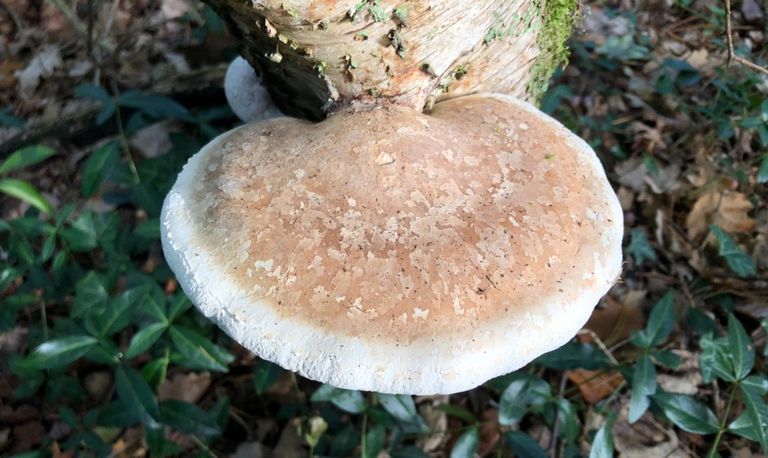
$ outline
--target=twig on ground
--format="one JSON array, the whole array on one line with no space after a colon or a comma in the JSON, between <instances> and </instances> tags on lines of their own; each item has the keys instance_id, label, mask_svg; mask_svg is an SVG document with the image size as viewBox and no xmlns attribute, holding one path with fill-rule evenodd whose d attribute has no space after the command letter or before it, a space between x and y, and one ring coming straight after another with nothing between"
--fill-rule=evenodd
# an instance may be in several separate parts
<instances>
[{"instance_id":1,"label":"twig on ground","mask_svg":"<svg viewBox=\"0 0 768 458\"><path fill-rule=\"evenodd\" d=\"M75 13L67 3L63 0L49 0L65 17L70 24L75 30L79 34L84 37L87 32L87 27L80 20Z\"/></svg>"},{"instance_id":2,"label":"twig on ground","mask_svg":"<svg viewBox=\"0 0 768 458\"><path fill-rule=\"evenodd\" d=\"M736 62L754 70L768 75L768 68L761 67L748 59L742 57L735 54L733 40L731 17L731 0L724 0L726 9L726 38L727 42L728 64L732 62Z\"/></svg>"},{"instance_id":3,"label":"twig on ground","mask_svg":"<svg viewBox=\"0 0 768 458\"><path fill-rule=\"evenodd\" d=\"M560 429L560 416L559 409L555 416L548 448L549 450L549 456L555 458L559 457L560 453L559 431ZM566 373L562 372L558 394L562 398L565 391L565 387L568 379Z\"/></svg>"},{"instance_id":4,"label":"twig on ground","mask_svg":"<svg viewBox=\"0 0 768 458\"><path fill-rule=\"evenodd\" d=\"M24 30L26 26L24 21L13 8L8 7L0 3L0 8L7 13L10 17L15 26L16 30Z\"/></svg>"},{"instance_id":5,"label":"twig on ground","mask_svg":"<svg viewBox=\"0 0 768 458\"><path fill-rule=\"evenodd\" d=\"M100 41L104 40L111 29L121 0L114 0L109 10L109 13L107 17L107 20L102 29L97 40Z\"/></svg>"},{"instance_id":6,"label":"twig on ground","mask_svg":"<svg viewBox=\"0 0 768 458\"><path fill-rule=\"evenodd\" d=\"M67 3L65 0L48 0L62 13L78 35L84 39L88 44L91 40L89 33L89 27L81 21L77 15ZM109 54L115 51L116 46L111 40L105 39L99 39L96 44Z\"/></svg>"},{"instance_id":7,"label":"twig on ground","mask_svg":"<svg viewBox=\"0 0 768 458\"><path fill-rule=\"evenodd\" d=\"M593 339L595 343L608 358L611 363L615 366L619 365L618 360L614 356L609 348L605 344L601 338L593 331L587 328L584 328L578 332L579 335L586 334L590 335Z\"/></svg>"}]
</instances>

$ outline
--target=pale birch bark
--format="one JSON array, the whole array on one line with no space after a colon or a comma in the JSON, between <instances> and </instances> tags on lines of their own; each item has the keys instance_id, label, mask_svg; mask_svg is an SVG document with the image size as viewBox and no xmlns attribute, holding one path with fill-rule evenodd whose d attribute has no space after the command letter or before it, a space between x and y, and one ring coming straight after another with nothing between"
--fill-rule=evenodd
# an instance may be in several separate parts
<instances>
[{"instance_id":1,"label":"pale birch bark","mask_svg":"<svg viewBox=\"0 0 768 458\"><path fill-rule=\"evenodd\" d=\"M576 0L226 0L206 0L222 16L241 43L241 52L262 75L277 104L288 114L318 120L332 112L353 103L396 103L421 110L439 100L477 92L499 92L530 100L539 94L548 77L563 57L563 43L573 23Z\"/></svg>"}]
</instances>

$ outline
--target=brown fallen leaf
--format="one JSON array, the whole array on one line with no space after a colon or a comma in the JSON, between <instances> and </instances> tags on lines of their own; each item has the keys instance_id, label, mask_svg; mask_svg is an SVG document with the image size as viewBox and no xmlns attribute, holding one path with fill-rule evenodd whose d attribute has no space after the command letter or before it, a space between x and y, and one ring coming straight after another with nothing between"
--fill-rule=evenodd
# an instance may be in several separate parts
<instances>
[{"instance_id":1,"label":"brown fallen leaf","mask_svg":"<svg viewBox=\"0 0 768 458\"><path fill-rule=\"evenodd\" d=\"M39 50L23 70L18 70L14 72L19 84L20 93L23 95L28 95L40 84L40 79L52 76L55 70L63 64L59 47L55 45L48 45Z\"/></svg>"},{"instance_id":2,"label":"brown fallen leaf","mask_svg":"<svg viewBox=\"0 0 768 458\"><path fill-rule=\"evenodd\" d=\"M187 374L176 374L169 380L167 380L158 387L158 399L162 401L172 399L183 401L194 404L201 398L210 385L211 381L210 372L197 373L191 372Z\"/></svg>"},{"instance_id":3,"label":"brown fallen leaf","mask_svg":"<svg viewBox=\"0 0 768 458\"><path fill-rule=\"evenodd\" d=\"M14 453L25 451L33 450L42 443L45 433L45 429L39 421L34 420L29 422L17 425L13 429L13 435L14 445L11 451Z\"/></svg>"},{"instance_id":4,"label":"brown fallen leaf","mask_svg":"<svg viewBox=\"0 0 768 458\"><path fill-rule=\"evenodd\" d=\"M239 444L234 454L232 454L230 458L264 458L272 456L271 451L263 444L259 442L244 442Z\"/></svg>"},{"instance_id":5,"label":"brown fallen leaf","mask_svg":"<svg viewBox=\"0 0 768 458\"><path fill-rule=\"evenodd\" d=\"M83 386L90 395L96 399L103 400L109 394L109 390L111 386L111 377L109 372L105 371L95 371L86 375L83 381Z\"/></svg>"},{"instance_id":6,"label":"brown fallen leaf","mask_svg":"<svg viewBox=\"0 0 768 458\"><path fill-rule=\"evenodd\" d=\"M11 428L2 428L4 429L0 429L0 450L4 450L10 443L11 432Z\"/></svg>"},{"instance_id":7,"label":"brown fallen leaf","mask_svg":"<svg viewBox=\"0 0 768 458\"><path fill-rule=\"evenodd\" d=\"M629 303L617 301L610 296L606 296L603 302L604 307L595 309L585 327L592 330L605 343L609 346L628 337L633 331L643 329L645 320L640 307Z\"/></svg>"},{"instance_id":8,"label":"brown fallen leaf","mask_svg":"<svg viewBox=\"0 0 768 458\"><path fill-rule=\"evenodd\" d=\"M692 395L698 394L699 386L703 384L702 376L699 367L699 354L694 352L682 350L672 350L680 359L680 365L673 370L669 368L669 373L660 373L657 378L659 385L665 392Z\"/></svg>"},{"instance_id":9,"label":"brown fallen leaf","mask_svg":"<svg viewBox=\"0 0 768 458\"><path fill-rule=\"evenodd\" d=\"M14 73L24 66L19 61L12 59L6 59L1 61L0 62L0 90L14 87L17 83L17 79Z\"/></svg>"},{"instance_id":10,"label":"brown fallen leaf","mask_svg":"<svg viewBox=\"0 0 768 458\"><path fill-rule=\"evenodd\" d=\"M173 294L176 290L178 286L178 284L175 279L172 278L167 281L163 291L167 294Z\"/></svg>"},{"instance_id":11,"label":"brown fallen leaf","mask_svg":"<svg viewBox=\"0 0 768 458\"><path fill-rule=\"evenodd\" d=\"M0 423L5 424L17 424L39 418L40 413L37 409L30 405L25 404L14 409L10 406L6 405L0 405Z\"/></svg>"},{"instance_id":12,"label":"brown fallen leaf","mask_svg":"<svg viewBox=\"0 0 768 458\"><path fill-rule=\"evenodd\" d=\"M747 215L753 208L752 204L744 194L726 190L722 191L714 190L701 195L696 201L686 219L686 224L688 235L691 239L696 239L708 232L710 224L716 224L727 232L749 233L755 228L756 222Z\"/></svg>"},{"instance_id":13,"label":"brown fallen leaf","mask_svg":"<svg viewBox=\"0 0 768 458\"><path fill-rule=\"evenodd\" d=\"M61 447L58 442L54 441L50 448L52 458L72 458L74 455L74 451L71 450L64 453L61 449Z\"/></svg>"},{"instance_id":14,"label":"brown fallen leaf","mask_svg":"<svg viewBox=\"0 0 768 458\"><path fill-rule=\"evenodd\" d=\"M489 456L495 450L497 445L501 438L500 431L498 425L498 409L487 409L483 411L482 417L484 421L480 428L480 437L477 450L477 454L481 457Z\"/></svg>"},{"instance_id":15,"label":"brown fallen leaf","mask_svg":"<svg viewBox=\"0 0 768 458\"><path fill-rule=\"evenodd\" d=\"M417 441L418 447L427 452L434 452L440 449L445 443L449 439L449 435L445 432L448 428L448 417L445 412L437 408L438 406L450 403L449 396L444 396L436 396L419 406L419 412L425 420L430 430L435 432L421 437Z\"/></svg>"},{"instance_id":16,"label":"brown fallen leaf","mask_svg":"<svg viewBox=\"0 0 768 458\"><path fill-rule=\"evenodd\" d=\"M621 458L634 458L658 457L685 458L689 455L682 450L679 439L674 430L670 429L662 429L657 422L652 419L651 415L647 412L635 423L631 424L627 421L629 400L622 404L620 415L613 427L613 434L616 451L620 453Z\"/></svg>"},{"instance_id":17,"label":"brown fallen leaf","mask_svg":"<svg viewBox=\"0 0 768 458\"><path fill-rule=\"evenodd\" d=\"M570 381L576 384L585 400L590 404L594 404L608 397L617 389L621 386L624 381L623 376L617 372L609 372L595 371L583 369L570 370L565 372Z\"/></svg>"}]
</instances>

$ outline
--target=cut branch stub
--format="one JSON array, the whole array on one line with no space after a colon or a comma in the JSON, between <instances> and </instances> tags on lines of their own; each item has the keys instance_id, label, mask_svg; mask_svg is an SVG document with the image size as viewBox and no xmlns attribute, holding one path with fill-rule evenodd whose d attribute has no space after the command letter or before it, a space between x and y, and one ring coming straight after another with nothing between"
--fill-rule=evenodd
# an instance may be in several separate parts
<instances>
[{"instance_id":1,"label":"cut branch stub","mask_svg":"<svg viewBox=\"0 0 768 458\"><path fill-rule=\"evenodd\" d=\"M436 101L476 92L500 92L530 100L539 95L553 69L565 59L564 43L573 25L576 0L370 0L366 1L270 0L247 2L236 0L207 0L227 22L231 31L241 40L242 54L260 71L275 100L287 114L312 119L321 119L329 113L352 103L387 100L417 110Z\"/></svg>"}]
</instances>

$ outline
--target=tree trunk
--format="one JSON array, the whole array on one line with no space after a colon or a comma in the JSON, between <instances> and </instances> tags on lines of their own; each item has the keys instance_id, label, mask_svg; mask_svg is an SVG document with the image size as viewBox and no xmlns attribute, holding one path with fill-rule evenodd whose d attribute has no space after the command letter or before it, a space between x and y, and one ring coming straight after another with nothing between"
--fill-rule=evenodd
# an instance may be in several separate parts
<instances>
[{"instance_id":1,"label":"tree trunk","mask_svg":"<svg viewBox=\"0 0 768 458\"><path fill-rule=\"evenodd\" d=\"M476 92L500 92L533 101L542 93L552 72L567 56L565 41L571 32L578 0L219 0L206 0L227 22L231 32L240 40L242 53L263 77L277 104L288 114L317 120L346 105L391 102L417 109L428 108L436 101Z\"/></svg>"}]
</instances>

